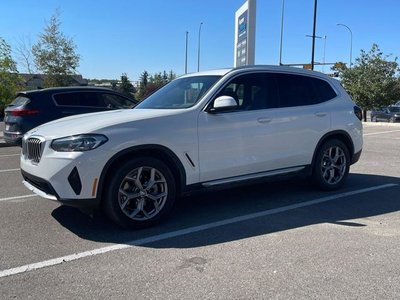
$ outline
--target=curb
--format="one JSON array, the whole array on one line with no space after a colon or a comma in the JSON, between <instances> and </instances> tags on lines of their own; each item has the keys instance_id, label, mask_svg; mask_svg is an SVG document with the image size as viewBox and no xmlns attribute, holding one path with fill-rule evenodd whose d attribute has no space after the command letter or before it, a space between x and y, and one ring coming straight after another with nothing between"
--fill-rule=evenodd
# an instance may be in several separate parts
<instances>
[{"instance_id":1,"label":"curb","mask_svg":"<svg viewBox=\"0 0 400 300\"><path fill-rule=\"evenodd\" d=\"M396 123L376 122L362 122L363 126L368 127L390 127L399 128L400 130L400 123Z\"/></svg>"}]
</instances>

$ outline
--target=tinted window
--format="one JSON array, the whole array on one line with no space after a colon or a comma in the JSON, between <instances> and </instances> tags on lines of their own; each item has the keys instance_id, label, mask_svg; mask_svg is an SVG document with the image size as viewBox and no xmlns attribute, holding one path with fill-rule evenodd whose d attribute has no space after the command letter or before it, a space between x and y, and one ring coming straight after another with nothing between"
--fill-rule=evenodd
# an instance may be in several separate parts
<instances>
[{"instance_id":1,"label":"tinted window","mask_svg":"<svg viewBox=\"0 0 400 300\"><path fill-rule=\"evenodd\" d=\"M64 94L58 94L54 95L54 98L57 105L66 106L78 106L79 102L78 101L78 97L76 93L66 93Z\"/></svg>"},{"instance_id":2,"label":"tinted window","mask_svg":"<svg viewBox=\"0 0 400 300\"><path fill-rule=\"evenodd\" d=\"M219 96L225 95L233 97L238 103L238 110L254 110L278 107L279 102L274 75L263 73L256 73L254 74L248 74L239 76L233 79L218 95Z\"/></svg>"},{"instance_id":3,"label":"tinted window","mask_svg":"<svg viewBox=\"0 0 400 300\"><path fill-rule=\"evenodd\" d=\"M332 99L336 97L337 95L328 82L315 78L310 78L313 82L314 86L316 89L318 94L319 100L319 102L324 102Z\"/></svg>"},{"instance_id":4,"label":"tinted window","mask_svg":"<svg viewBox=\"0 0 400 300\"><path fill-rule=\"evenodd\" d=\"M313 79L305 76L296 75L288 74L276 74L279 88L280 98L280 107L288 107L310 105L314 104L319 103L319 98L316 90L313 83Z\"/></svg>"},{"instance_id":5,"label":"tinted window","mask_svg":"<svg viewBox=\"0 0 400 300\"><path fill-rule=\"evenodd\" d=\"M54 95L54 98L57 104L57 105L66 106L75 106L98 107L106 107L106 106L100 94L95 92L68 92L70 93L66 93L58 94Z\"/></svg>"}]
</instances>

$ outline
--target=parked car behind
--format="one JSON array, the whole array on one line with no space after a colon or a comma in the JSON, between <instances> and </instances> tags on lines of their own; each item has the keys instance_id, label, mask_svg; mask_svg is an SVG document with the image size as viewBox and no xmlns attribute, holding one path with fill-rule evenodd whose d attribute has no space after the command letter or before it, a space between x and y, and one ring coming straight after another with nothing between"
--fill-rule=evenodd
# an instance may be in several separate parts
<instances>
[{"instance_id":1,"label":"parked car behind","mask_svg":"<svg viewBox=\"0 0 400 300\"><path fill-rule=\"evenodd\" d=\"M104 111L116 109L124 109L134 107L137 103L136 101L110 89L93 87L65 87L61 88L51 88L39 90L20 92L17 94L15 99L11 104L6 107L4 121L5 125L4 136L5 143L16 144L20 144L23 136L27 131L44 123L68 116L86 113Z\"/></svg>"},{"instance_id":2,"label":"parked car behind","mask_svg":"<svg viewBox=\"0 0 400 300\"><path fill-rule=\"evenodd\" d=\"M390 106L385 108L373 110L371 112L371 121L374 122L382 121L393 122L399 122L400 120L400 106Z\"/></svg>"}]
</instances>

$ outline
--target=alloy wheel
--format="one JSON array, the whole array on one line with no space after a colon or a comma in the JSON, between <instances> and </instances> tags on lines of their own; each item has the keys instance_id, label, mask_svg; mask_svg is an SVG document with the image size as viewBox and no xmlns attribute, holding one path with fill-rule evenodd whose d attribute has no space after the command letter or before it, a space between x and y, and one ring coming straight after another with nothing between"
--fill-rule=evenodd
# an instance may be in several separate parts
<instances>
[{"instance_id":1,"label":"alloy wheel","mask_svg":"<svg viewBox=\"0 0 400 300\"><path fill-rule=\"evenodd\" d=\"M148 220L158 215L163 208L167 200L168 194L168 185L165 177L157 168L143 166L134 169L125 176L120 185L118 192L118 202L121 209L126 216L133 220L140 221Z\"/></svg>"},{"instance_id":2,"label":"alloy wheel","mask_svg":"<svg viewBox=\"0 0 400 300\"><path fill-rule=\"evenodd\" d=\"M346 155L341 147L334 146L325 150L322 157L321 164L321 172L323 180L330 185L334 185L339 183L345 175L347 166Z\"/></svg>"}]
</instances>

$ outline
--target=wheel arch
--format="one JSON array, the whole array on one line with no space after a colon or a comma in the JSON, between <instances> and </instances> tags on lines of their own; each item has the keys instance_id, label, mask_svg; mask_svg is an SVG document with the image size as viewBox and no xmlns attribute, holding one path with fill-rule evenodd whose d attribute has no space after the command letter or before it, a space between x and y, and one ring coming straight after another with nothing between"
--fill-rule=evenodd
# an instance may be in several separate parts
<instances>
[{"instance_id":1,"label":"wheel arch","mask_svg":"<svg viewBox=\"0 0 400 300\"><path fill-rule=\"evenodd\" d=\"M339 140L345 144L348 149L350 157L350 162L354 161L353 160L354 152L354 145L352 140L350 136L346 131L342 130L336 130L325 134L318 142L313 155L312 162L311 166L312 166L311 170L313 170L315 162L315 160L320 149L322 145L326 142L331 139L335 139Z\"/></svg>"},{"instance_id":2,"label":"wheel arch","mask_svg":"<svg viewBox=\"0 0 400 300\"><path fill-rule=\"evenodd\" d=\"M143 145L131 147L123 150L117 153L109 159L102 171L99 180L97 191L97 197L99 204L102 202L103 195L106 188L105 184L119 164L136 156L137 157L141 156L157 158L166 164L170 169L176 180L176 192L178 196L181 195L186 185L186 172L182 163L175 153L167 147L154 144L149 144L147 145Z\"/></svg>"}]
</instances>

